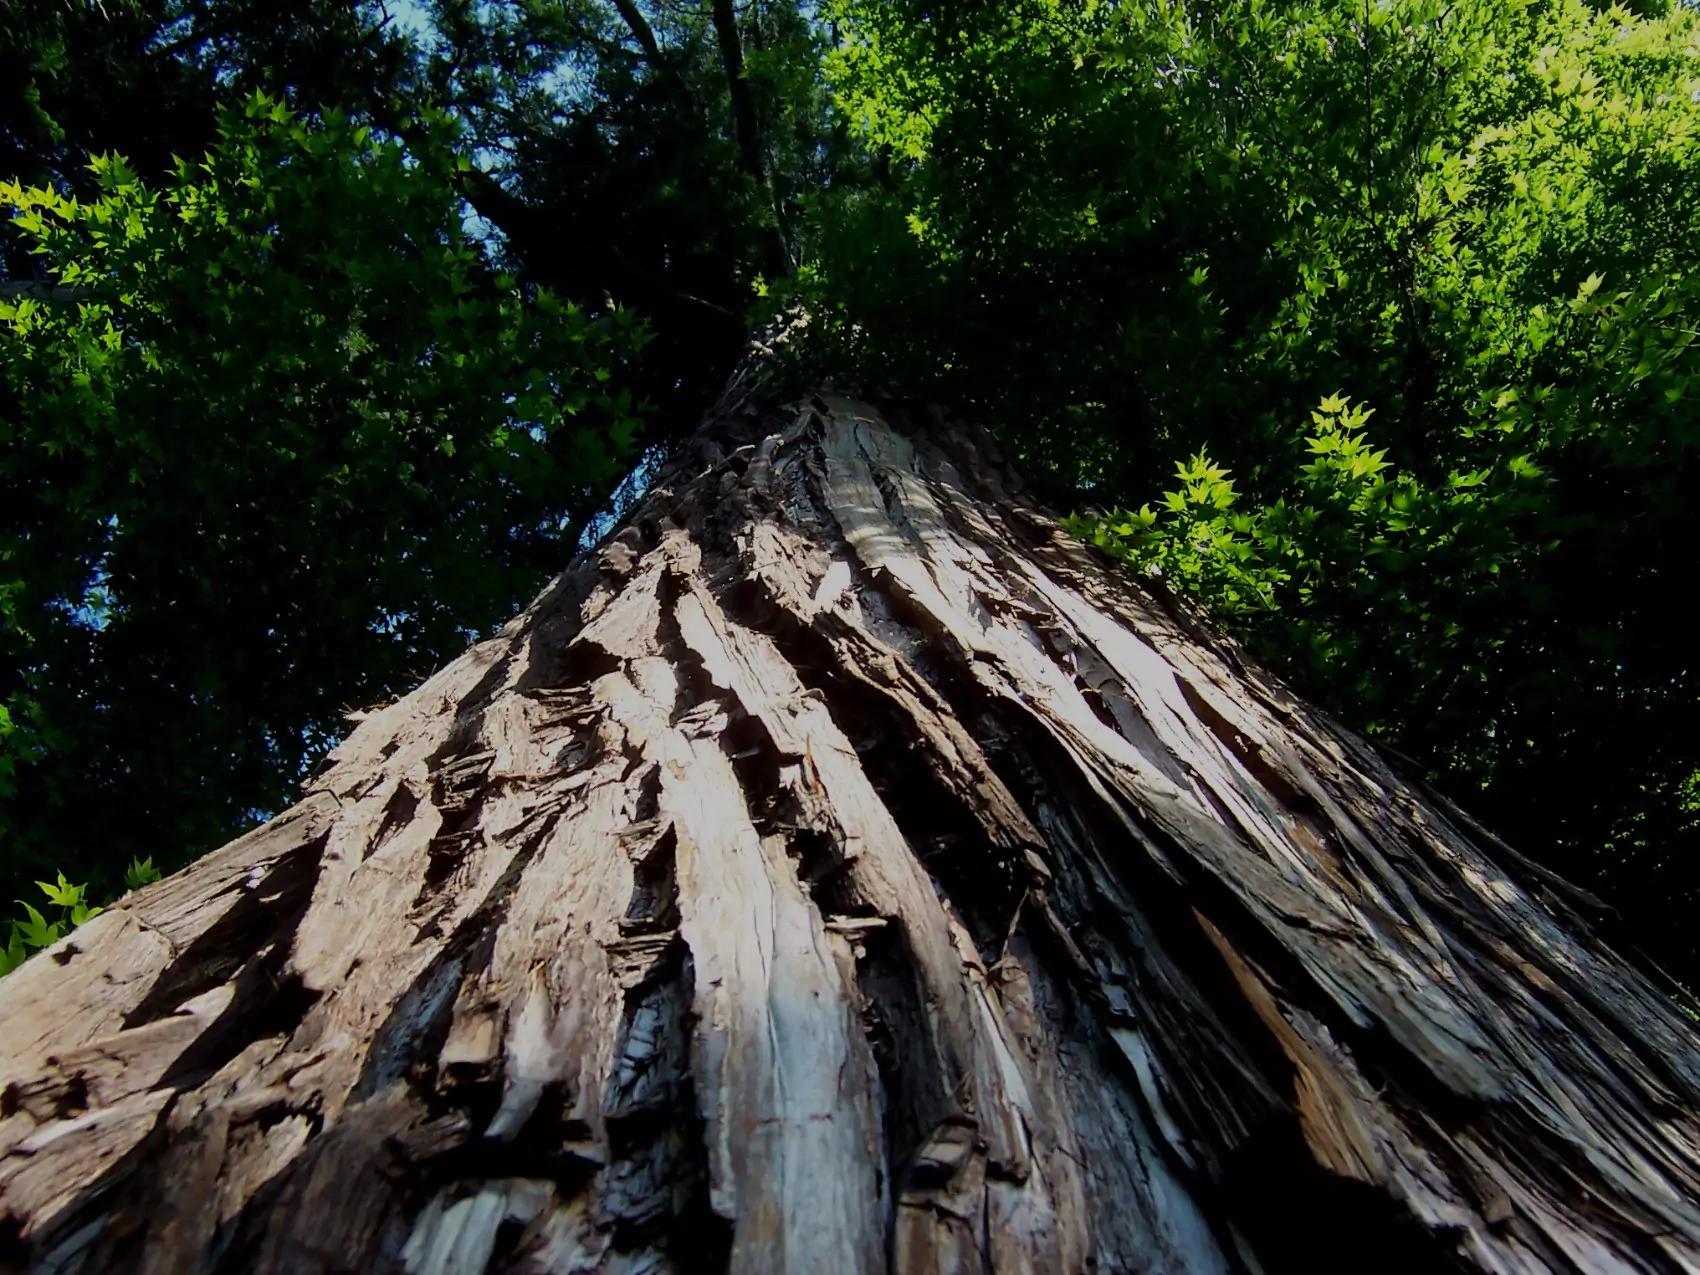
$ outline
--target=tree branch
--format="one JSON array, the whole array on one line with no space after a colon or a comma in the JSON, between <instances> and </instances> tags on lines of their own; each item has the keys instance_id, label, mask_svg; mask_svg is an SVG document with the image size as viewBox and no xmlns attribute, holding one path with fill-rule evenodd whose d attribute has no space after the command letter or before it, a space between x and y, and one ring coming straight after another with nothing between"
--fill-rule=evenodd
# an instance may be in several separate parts
<instances>
[{"instance_id":1,"label":"tree branch","mask_svg":"<svg viewBox=\"0 0 1700 1275\"><path fill-rule=\"evenodd\" d=\"M665 69L666 59L652 28L634 0L613 0L614 7L624 21L642 50L647 60L659 69Z\"/></svg>"},{"instance_id":2,"label":"tree branch","mask_svg":"<svg viewBox=\"0 0 1700 1275\"><path fill-rule=\"evenodd\" d=\"M14 281L0 281L0 297L18 297L53 302L70 302L84 297L88 291L86 287L54 284L44 280L18 280Z\"/></svg>"},{"instance_id":3,"label":"tree branch","mask_svg":"<svg viewBox=\"0 0 1700 1275\"><path fill-rule=\"evenodd\" d=\"M755 184L774 221L762 230L764 267L771 277L789 276L793 270L791 255L778 219L778 210L766 164L759 117L744 66L742 44L732 0L711 0L711 16L727 81L731 103L733 128L741 168Z\"/></svg>"}]
</instances>

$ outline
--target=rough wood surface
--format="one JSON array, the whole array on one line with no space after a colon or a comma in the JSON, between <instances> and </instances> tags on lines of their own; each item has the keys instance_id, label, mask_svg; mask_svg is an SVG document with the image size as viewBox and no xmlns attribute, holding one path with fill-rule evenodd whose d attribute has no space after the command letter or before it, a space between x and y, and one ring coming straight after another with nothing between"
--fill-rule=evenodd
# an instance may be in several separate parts
<instances>
[{"instance_id":1,"label":"rough wood surface","mask_svg":"<svg viewBox=\"0 0 1700 1275\"><path fill-rule=\"evenodd\" d=\"M977 435L945 426L894 428L869 406L824 398L784 412L728 408L602 550L562 577L505 630L358 726L294 809L173 878L133 895L0 984L0 1267L58 1272L313 1271L1211 1271L1397 1267L1517 1272L1700 1270L1700 1060L1693 1031L1653 986L1587 938L1564 889L1243 661L1229 644L1064 537Z\"/></svg>"}]
</instances>

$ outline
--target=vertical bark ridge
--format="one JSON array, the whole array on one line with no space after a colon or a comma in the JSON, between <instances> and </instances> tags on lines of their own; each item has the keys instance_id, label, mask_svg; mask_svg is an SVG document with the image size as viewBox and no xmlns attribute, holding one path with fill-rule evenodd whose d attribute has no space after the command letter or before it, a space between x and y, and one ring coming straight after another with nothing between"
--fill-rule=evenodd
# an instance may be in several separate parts
<instances>
[{"instance_id":1,"label":"vertical bark ridge","mask_svg":"<svg viewBox=\"0 0 1700 1275\"><path fill-rule=\"evenodd\" d=\"M1700 1269L1700 1060L1692 1030L1650 983L1589 940L1566 890L1253 667L1194 615L1128 580L1060 533L981 436L946 424L897 428L869 406L823 397L788 412L729 406L600 551L577 564L507 628L357 727L296 807L174 877L126 899L0 985L0 1266L44 1270L767 1271L1271 1270L1335 1262L1491 1271Z\"/></svg>"}]
</instances>

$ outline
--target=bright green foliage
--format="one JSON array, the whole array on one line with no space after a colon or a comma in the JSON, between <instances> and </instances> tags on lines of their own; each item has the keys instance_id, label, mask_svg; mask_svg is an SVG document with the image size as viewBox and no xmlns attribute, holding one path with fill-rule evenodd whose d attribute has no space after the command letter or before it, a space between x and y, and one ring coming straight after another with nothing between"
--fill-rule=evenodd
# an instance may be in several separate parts
<instances>
[{"instance_id":1,"label":"bright green foliage","mask_svg":"<svg viewBox=\"0 0 1700 1275\"><path fill-rule=\"evenodd\" d=\"M629 394L617 388L642 332L622 310L597 313L494 274L464 228L452 181L469 166L446 118L416 119L406 146L332 112L313 122L260 95L224 116L212 151L150 181L110 154L92 160L93 198L0 183L10 230L42 262L49 284L0 298L0 668L18 670L0 685L0 876L65 856L110 883L133 854L160 854L172 864L285 798L306 761L343 730L340 711L405 688L515 606L570 554L583 521L618 474L638 424Z\"/></svg>"},{"instance_id":2,"label":"bright green foliage","mask_svg":"<svg viewBox=\"0 0 1700 1275\"><path fill-rule=\"evenodd\" d=\"M50 946L72 930L104 911L105 907L90 905L87 901L88 885L73 885L60 870L54 884L37 880L36 885L46 895L49 906L59 908L59 916L50 923L30 902L18 900L25 916L11 921L6 946L0 949L0 977L16 968L33 951ZM129 892L161 880L161 875L150 857L142 860L132 859L123 874L124 887Z\"/></svg>"},{"instance_id":3,"label":"bright green foliage","mask_svg":"<svg viewBox=\"0 0 1700 1275\"><path fill-rule=\"evenodd\" d=\"M1488 469L1450 472L1437 482L1396 470L1365 433L1372 411L1335 393L1315 409L1287 490L1265 505L1246 507L1227 472L1202 453L1176 468L1182 486L1164 494L1161 507L1071 519L1076 533L1204 603L1217 615L1231 618L1291 674L1327 686L1331 705L1382 731L1419 705L1391 702L1384 660L1401 660L1399 686L1426 685L1443 695L1484 674L1492 636L1465 632L1459 621L1435 623L1500 590L1536 553L1515 534L1538 520L1550 495L1539 466L1523 454Z\"/></svg>"},{"instance_id":4,"label":"bright green foliage","mask_svg":"<svg viewBox=\"0 0 1700 1275\"><path fill-rule=\"evenodd\" d=\"M130 890L140 889L161 879L161 874L155 865L152 856L140 859L133 857L125 869L123 879L125 887Z\"/></svg>"},{"instance_id":5,"label":"bright green foliage","mask_svg":"<svg viewBox=\"0 0 1700 1275\"><path fill-rule=\"evenodd\" d=\"M51 922L30 902L18 900L25 916L10 921L6 946L0 949L0 975L6 974L23 962L31 951L51 946L71 930L104 911L103 907L90 905L86 900L87 885L72 885L60 871L54 883L39 881L35 883L46 896L49 907L58 909L58 916Z\"/></svg>"},{"instance_id":6,"label":"bright green foliage","mask_svg":"<svg viewBox=\"0 0 1700 1275\"><path fill-rule=\"evenodd\" d=\"M1599 882L1642 921L1637 935L1692 950L1686 919L1700 897L1700 838L1678 795L1700 762L1692 722L1700 704L1686 609L1700 582L1700 349L1700 28L1687 10L1651 18L1571 0L1452 3L1428 0L1238 0L1212 5L1035 0L941 11L920 3L841 0L829 8L844 38L829 67L842 111L883 167L886 180L844 184L818 199L816 254L800 284L821 312L822 359L861 368L867 381L982 409L1060 503L1126 509L1078 524L1102 544L1230 615L1260 652L1332 709L1420 757L1530 853ZM1180 457L1180 487L1159 500L1154 480Z\"/></svg>"}]
</instances>

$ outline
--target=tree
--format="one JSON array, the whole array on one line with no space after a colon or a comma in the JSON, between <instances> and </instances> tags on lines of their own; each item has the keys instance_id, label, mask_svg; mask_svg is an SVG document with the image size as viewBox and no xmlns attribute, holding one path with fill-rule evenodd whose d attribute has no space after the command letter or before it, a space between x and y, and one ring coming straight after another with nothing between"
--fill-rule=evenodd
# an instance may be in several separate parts
<instances>
[{"instance_id":1,"label":"tree","mask_svg":"<svg viewBox=\"0 0 1700 1275\"><path fill-rule=\"evenodd\" d=\"M721 39L707 14L587 3L408 6L409 24L375 3L142 0L46 5L0 1L0 179L11 195L0 203L0 476L15 501L0 512L0 896L5 905L63 869L107 899L131 857L181 864L286 802L297 775L341 733L343 713L397 692L513 611L560 563L632 458L640 419L650 447L702 411L738 355L764 243L797 216L797 187L821 163L814 29L793 6L741 7ZM764 192L740 169L728 102L735 93L754 106L758 148L776 159ZM738 49L743 74L729 76L720 49Z\"/></svg>"},{"instance_id":2,"label":"tree","mask_svg":"<svg viewBox=\"0 0 1700 1275\"><path fill-rule=\"evenodd\" d=\"M1691 1026L1645 978L1587 937L1575 894L1258 669L1192 610L1133 580L1062 533L982 436L940 417L924 428L836 398L783 413L736 393L600 550L582 557L512 624L358 726L293 809L99 916L0 984L0 1230L9 1262L51 1270L1156 1269L1676 1270L1700 1262L1700 1065Z\"/></svg>"},{"instance_id":3,"label":"tree","mask_svg":"<svg viewBox=\"0 0 1700 1275\"><path fill-rule=\"evenodd\" d=\"M711 400L747 335L750 307L807 298L819 339L805 383L962 404L985 415L1054 505L1085 518L1079 529L1214 608L1268 665L1358 729L1420 760L1449 792L1617 905L1617 932L1694 981L1700 779L1685 602L1694 587L1697 338L1697 37L1692 12L1555 0L1502 4L1320 0L951 6L901 3L453 0L397 7L312 0L112 0L100 5L0 2L0 176L93 202L104 197L85 157L121 153L146 185L220 143L220 115L261 89L309 126L331 119L427 159L438 211L465 224L463 270L481 295L546 288L591 313L640 312L652 338L617 368L653 444L665 444ZM0 792L0 825L32 825L0 845L0 883L47 865L105 879L133 852L185 858L221 841L249 811L276 809L281 753L318 756L340 708L393 692L404 646L412 677L534 588L540 569L491 591L468 552L448 589L388 557L389 616L433 614L430 641L395 640L375 660L336 658L387 641L347 591L284 617L289 642L320 651L306 714L282 662L203 650L239 670L166 695L83 693L60 742L86 759L100 755L109 705L136 704L116 730L122 751L156 760L132 791L187 794L213 779L206 800L133 801L121 833L16 814ZM1370 416L1358 444L1387 463L1369 483L1315 464L1337 401ZM0 297L57 290L49 265L11 223L0 229ZM1178 463L1229 474L1234 507L1168 506L1163 478ZM0 697L0 769L42 743L12 668ZM29 557L42 576L87 579L85 537L38 538ZM435 464L423 503L461 502L476 519L492 487ZM600 465L589 465L532 526L582 522ZM304 572L341 580L350 554L326 535L295 537ZM290 484L247 493L258 521L299 528ZM180 578L131 581L136 605L181 604ZM234 787L203 772L214 755L246 769ZM383 256L375 237L347 235L336 246ZM70 792L120 768L82 765ZM239 419L272 388L244 386Z\"/></svg>"},{"instance_id":4,"label":"tree","mask_svg":"<svg viewBox=\"0 0 1700 1275\"><path fill-rule=\"evenodd\" d=\"M1283 676L1356 727L1422 761L1450 793L1622 908L1624 936L1693 975L1700 864L1694 674L1685 603L1696 588L1695 456L1700 456L1700 286L1690 264L1700 250L1700 24L1689 10L1651 18L1577 0L1453 4L1429 0L1229 0L1213 3L935 5L841 0L828 70L845 117L884 160L887 182L839 183L825 195L805 281L837 374L982 411L1059 506L1091 515L1105 544L1211 605ZM1233 507L1164 500L1176 463L1230 473ZM1365 482L1332 466L1345 412L1372 413L1354 434L1386 464Z\"/></svg>"}]
</instances>

